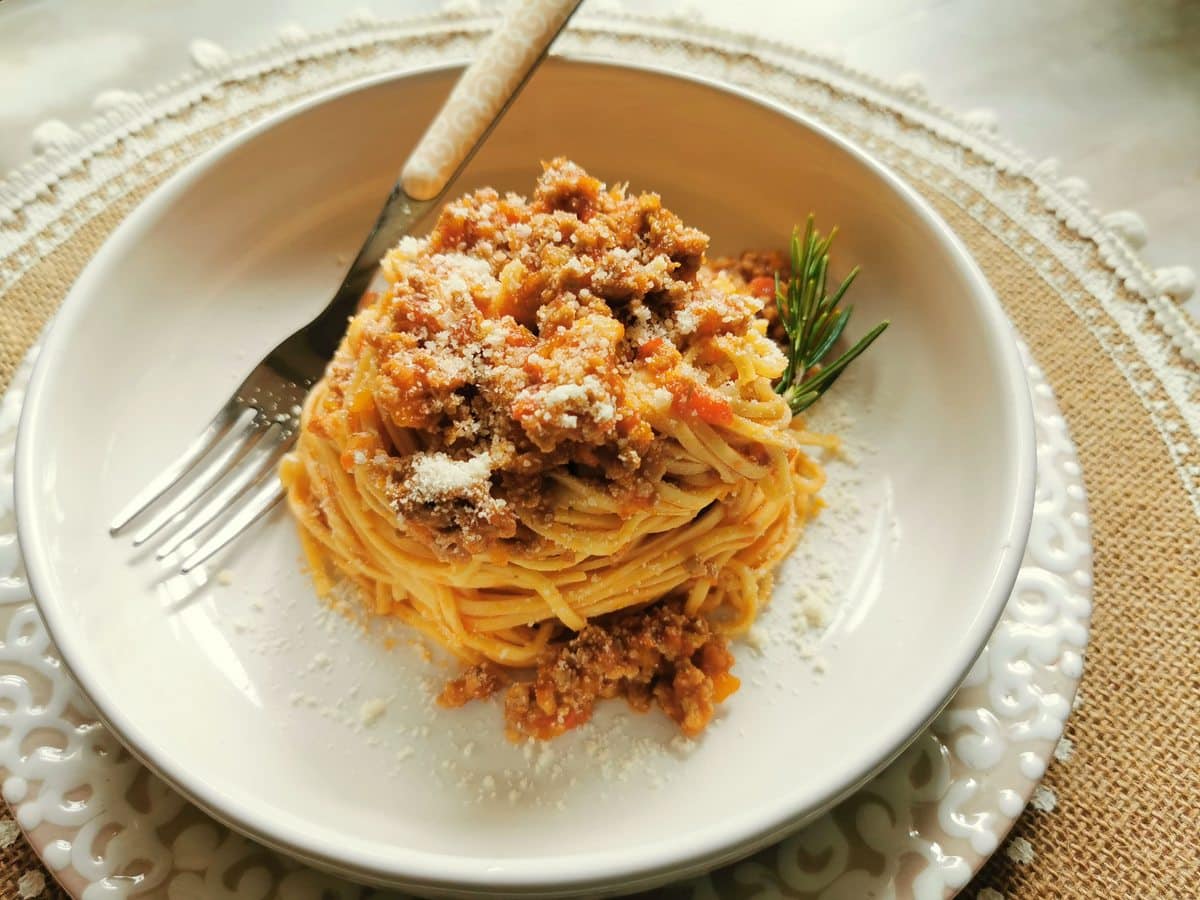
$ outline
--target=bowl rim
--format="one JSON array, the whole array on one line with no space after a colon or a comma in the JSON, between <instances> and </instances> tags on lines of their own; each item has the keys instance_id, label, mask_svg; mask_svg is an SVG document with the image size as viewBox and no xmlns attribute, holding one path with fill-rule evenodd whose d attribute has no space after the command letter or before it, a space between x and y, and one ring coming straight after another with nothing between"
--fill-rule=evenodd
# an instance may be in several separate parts
<instances>
[{"instance_id":1,"label":"bowl rim","mask_svg":"<svg viewBox=\"0 0 1200 900\"><path fill-rule=\"evenodd\" d=\"M948 250L957 275L970 289L962 300L976 306L988 346L1000 366L1001 387L1013 425L1012 482L1015 489L1006 513L1005 534L986 595L952 659L901 733L875 742L876 751L833 780L820 797L783 797L774 807L732 811L729 817L679 836L639 847L550 857L512 857L494 859L410 850L344 838L331 845L326 832L312 827L311 821L217 790L179 764L121 710L120 702L75 661L82 659L77 633L63 613L65 606L40 599L54 595L47 574L51 562L36 535L42 530L33 463L44 420L53 413L42 402L45 384L74 331L73 323L88 304L92 286L142 230L212 166L280 124L349 95L403 79L460 70L461 60L419 65L348 82L277 111L255 125L226 138L175 173L121 222L81 273L51 322L27 389L17 435L14 475L17 528L31 592L66 668L96 708L100 718L136 758L210 816L257 841L329 871L374 884L487 893L502 890L529 895L594 890L601 887L645 888L723 865L776 841L854 792L895 759L943 709L974 664L1001 615L1016 579L1031 528L1037 459L1032 406L1011 323L979 267L963 243L931 206L893 171L836 131L751 89L662 65L634 63L578 53L555 53L547 66L601 66L684 81L758 105L809 131L877 176Z\"/></svg>"}]
</instances>

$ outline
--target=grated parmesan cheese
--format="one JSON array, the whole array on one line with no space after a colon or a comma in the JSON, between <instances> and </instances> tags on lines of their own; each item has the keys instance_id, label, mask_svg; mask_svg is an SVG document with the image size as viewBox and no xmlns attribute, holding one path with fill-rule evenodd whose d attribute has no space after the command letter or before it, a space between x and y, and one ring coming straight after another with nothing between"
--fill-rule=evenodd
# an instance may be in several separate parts
<instances>
[{"instance_id":1,"label":"grated parmesan cheese","mask_svg":"<svg viewBox=\"0 0 1200 900\"><path fill-rule=\"evenodd\" d=\"M421 239L411 236L406 236L401 238L394 252L398 252L402 257L414 257L421 253L427 244L427 239Z\"/></svg>"},{"instance_id":2,"label":"grated parmesan cheese","mask_svg":"<svg viewBox=\"0 0 1200 900\"><path fill-rule=\"evenodd\" d=\"M450 293L459 295L468 294L470 289L466 281L462 276L455 272L451 272L444 278L443 285Z\"/></svg>"},{"instance_id":3,"label":"grated parmesan cheese","mask_svg":"<svg viewBox=\"0 0 1200 900\"><path fill-rule=\"evenodd\" d=\"M587 402L589 398L587 389L583 385L570 383L557 385L545 394L544 399L546 404L552 406L563 405L572 401Z\"/></svg>"},{"instance_id":4,"label":"grated parmesan cheese","mask_svg":"<svg viewBox=\"0 0 1200 900\"><path fill-rule=\"evenodd\" d=\"M690 309L683 309L676 315L676 321L679 331L683 334L690 334L695 332L699 326L699 319L695 312Z\"/></svg>"},{"instance_id":5,"label":"grated parmesan cheese","mask_svg":"<svg viewBox=\"0 0 1200 900\"><path fill-rule=\"evenodd\" d=\"M387 701L379 698L374 698L363 703L360 710L360 720L363 725L370 726L374 724L384 715L387 705Z\"/></svg>"},{"instance_id":6,"label":"grated parmesan cheese","mask_svg":"<svg viewBox=\"0 0 1200 900\"><path fill-rule=\"evenodd\" d=\"M442 452L420 454L416 456L411 473L404 487L417 502L434 502L449 495L462 493L485 485L491 474L491 456L486 451L465 461L457 461Z\"/></svg>"}]
</instances>

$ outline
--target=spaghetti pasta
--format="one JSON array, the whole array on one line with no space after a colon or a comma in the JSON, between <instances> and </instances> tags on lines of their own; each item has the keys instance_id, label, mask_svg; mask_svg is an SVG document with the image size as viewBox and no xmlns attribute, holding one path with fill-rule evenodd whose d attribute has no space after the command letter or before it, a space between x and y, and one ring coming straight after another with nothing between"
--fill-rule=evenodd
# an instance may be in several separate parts
<instances>
[{"instance_id":1,"label":"spaghetti pasta","mask_svg":"<svg viewBox=\"0 0 1200 900\"><path fill-rule=\"evenodd\" d=\"M787 361L769 334L762 301L735 266L719 270L704 261L707 238L662 207L658 196L605 187L571 162L556 160L546 166L530 201L484 188L447 205L427 240L407 238L383 261L387 290L366 299L323 378L308 395L297 445L280 471L319 593L328 593L339 578L353 583L370 611L403 620L473 664L534 668L589 623L670 598L684 618L705 621L714 642L746 630L770 595L773 570L818 508L823 472L803 446L815 443L772 387Z\"/></svg>"}]
</instances>

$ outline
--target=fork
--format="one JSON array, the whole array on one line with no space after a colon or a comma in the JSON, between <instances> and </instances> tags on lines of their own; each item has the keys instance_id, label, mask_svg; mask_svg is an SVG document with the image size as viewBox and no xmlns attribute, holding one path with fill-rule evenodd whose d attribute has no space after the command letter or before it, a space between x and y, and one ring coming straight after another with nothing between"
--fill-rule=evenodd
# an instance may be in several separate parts
<instances>
[{"instance_id":1,"label":"fork","mask_svg":"<svg viewBox=\"0 0 1200 900\"><path fill-rule=\"evenodd\" d=\"M485 42L410 155L371 230L330 303L316 318L279 344L263 358L187 448L129 500L111 521L109 532L115 537L136 523L132 543L138 547L165 533L155 551L162 561L182 549L186 554L179 569L185 574L201 565L268 512L285 495L275 468L297 439L301 411L307 391L322 375L384 254L438 203L524 87L582 0L512 0L501 23Z\"/></svg>"}]
</instances>

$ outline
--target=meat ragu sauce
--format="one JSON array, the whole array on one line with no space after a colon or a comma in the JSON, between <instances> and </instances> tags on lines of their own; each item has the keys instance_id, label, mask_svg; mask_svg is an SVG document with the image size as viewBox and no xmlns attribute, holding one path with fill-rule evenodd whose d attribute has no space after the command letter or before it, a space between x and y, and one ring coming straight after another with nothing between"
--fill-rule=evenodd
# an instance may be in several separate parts
<instances>
[{"instance_id":1,"label":"meat ragu sauce","mask_svg":"<svg viewBox=\"0 0 1200 900\"><path fill-rule=\"evenodd\" d=\"M656 702L687 736L699 735L711 720L717 705L737 690L741 683L730 671L734 660L723 638L712 630L706 619L684 615L682 601L664 601L642 610L626 611L591 622L566 643L549 650L530 681L511 682L504 670L490 663L474 666L446 685L438 700L445 707L459 707L474 699L488 697L507 685L504 704L507 733L513 741L521 738L550 739L590 720L597 700L624 697L635 710L646 711Z\"/></svg>"},{"instance_id":2,"label":"meat ragu sauce","mask_svg":"<svg viewBox=\"0 0 1200 900\"><path fill-rule=\"evenodd\" d=\"M484 188L448 203L427 239L405 238L382 264L391 285L359 311L360 324L328 369L326 402L312 414L316 433L359 432L358 422L334 422L333 417L379 414L389 434L417 433L427 454L438 454L442 469L475 460L482 470L440 480L414 467L412 448L382 445L368 436L352 438L341 456L345 472L365 463L377 481L389 484L390 502L410 534L447 561L496 548L518 555L538 539L522 526L522 517L541 515L547 477L565 471L582 476L632 509L645 504L664 472L649 417L667 403L674 415L722 426L733 416L729 402L683 354L710 341L734 340L754 329L763 305L731 269L722 281L705 260L708 237L662 206L659 195L605 187L575 164L559 158L546 165L530 200ZM365 353L380 361L372 392L357 396L355 361ZM730 291L729 278L740 283L743 292Z\"/></svg>"},{"instance_id":3,"label":"meat ragu sauce","mask_svg":"<svg viewBox=\"0 0 1200 900\"><path fill-rule=\"evenodd\" d=\"M730 373L714 361L728 358L728 346L752 347L756 366L745 385L783 371L786 361L780 348L764 336L764 306L773 313L774 274L788 263L780 253L748 253L736 259L706 260L708 237L663 206L659 195L606 187L568 160L548 162L529 199L484 188L447 203L427 239L405 238L382 264L390 287L364 306L327 376L328 394L313 416L313 431L351 434L341 453L341 467L386 485L386 500L411 537L449 564L475 556L536 557L541 538L528 524L550 516L547 485L565 473L610 498L629 516L651 503L666 473L662 437L650 423L667 416L704 430L734 425ZM589 720L597 700L622 696L639 711L657 704L689 737L704 729L719 704L739 687L726 641L700 613L685 614L683 601L668 599L598 618L558 637L544 650L531 680L516 680L496 662L476 665L446 685L439 702L452 708L503 690L509 736L550 739ZM356 386L356 364L365 357L375 361L368 392ZM768 465L768 449L752 442L738 450L756 466ZM373 436L361 423L377 416L383 427ZM750 389L744 387L746 403L765 405Z\"/></svg>"}]
</instances>

